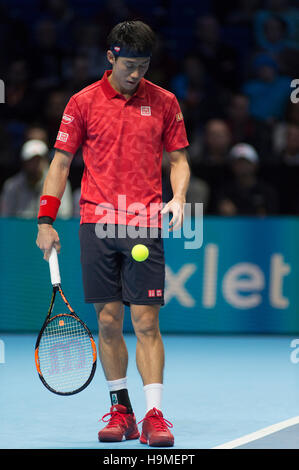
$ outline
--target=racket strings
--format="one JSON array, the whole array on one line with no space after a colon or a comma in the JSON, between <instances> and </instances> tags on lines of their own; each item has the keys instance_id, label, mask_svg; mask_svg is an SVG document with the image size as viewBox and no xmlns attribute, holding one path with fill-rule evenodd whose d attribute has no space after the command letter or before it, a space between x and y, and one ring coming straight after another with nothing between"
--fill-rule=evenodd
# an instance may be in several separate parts
<instances>
[{"instance_id":1,"label":"racket strings","mask_svg":"<svg viewBox=\"0 0 299 470\"><path fill-rule=\"evenodd\" d=\"M43 333L40 341L38 353L40 369L44 379L50 387L57 391L64 393L71 392L83 386L90 376L93 364L93 350L90 337L80 321L70 315L58 315L50 320Z\"/></svg>"}]
</instances>

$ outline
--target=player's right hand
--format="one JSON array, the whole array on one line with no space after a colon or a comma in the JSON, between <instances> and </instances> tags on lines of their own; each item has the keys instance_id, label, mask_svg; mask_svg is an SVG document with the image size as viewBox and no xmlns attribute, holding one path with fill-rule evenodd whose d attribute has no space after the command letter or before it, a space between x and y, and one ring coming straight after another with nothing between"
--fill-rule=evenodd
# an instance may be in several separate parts
<instances>
[{"instance_id":1,"label":"player's right hand","mask_svg":"<svg viewBox=\"0 0 299 470\"><path fill-rule=\"evenodd\" d=\"M45 260L48 261L53 246L55 246L58 253L60 253L61 247L60 240L57 232L52 225L48 224L39 224L38 227L38 233L36 241L37 246L43 251Z\"/></svg>"}]
</instances>

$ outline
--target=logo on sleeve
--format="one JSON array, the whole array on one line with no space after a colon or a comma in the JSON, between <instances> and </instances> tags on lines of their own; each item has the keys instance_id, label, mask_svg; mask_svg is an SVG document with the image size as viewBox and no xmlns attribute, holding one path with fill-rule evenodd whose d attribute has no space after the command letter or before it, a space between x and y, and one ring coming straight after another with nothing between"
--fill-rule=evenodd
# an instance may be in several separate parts
<instances>
[{"instance_id":1,"label":"logo on sleeve","mask_svg":"<svg viewBox=\"0 0 299 470\"><path fill-rule=\"evenodd\" d=\"M74 117L66 114L64 114L62 120L62 121L64 124L68 124L72 122L74 119Z\"/></svg>"},{"instance_id":2,"label":"logo on sleeve","mask_svg":"<svg viewBox=\"0 0 299 470\"><path fill-rule=\"evenodd\" d=\"M183 115L181 111L180 113L176 114L176 121L179 122L183 120Z\"/></svg>"},{"instance_id":3,"label":"logo on sleeve","mask_svg":"<svg viewBox=\"0 0 299 470\"><path fill-rule=\"evenodd\" d=\"M69 134L59 131L57 136L57 140L64 142L67 142L69 135Z\"/></svg>"},{"instance_id":4,"label":"logo on sleeve","mask_svg":"<svg viewBox=\"0 0 299 470\"><path fill-rule=\"evenodd\" d=\"M141 115L146 116L151 116L151 107L149 106L141 106Z\"/></svg>"}]
</instances>

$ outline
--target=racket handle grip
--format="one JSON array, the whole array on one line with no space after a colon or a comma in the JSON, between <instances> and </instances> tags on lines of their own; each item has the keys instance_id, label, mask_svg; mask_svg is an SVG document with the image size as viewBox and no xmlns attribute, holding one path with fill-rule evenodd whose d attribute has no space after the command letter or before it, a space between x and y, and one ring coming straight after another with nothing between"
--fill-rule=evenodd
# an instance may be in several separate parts
<instances>
[{"instance_id":1,"label":"racket handle grip","mask_svg":"<svg viewBox=\"0 0 299 470\"><path fill-rule=\"evenodd\" d=\"M57 252L55 247L52 247L51 253L49 259L49 266L50 270L51 282L53 286L60 284L61 284L61 280L59 268Z\"/></svg>"}]
</instances>

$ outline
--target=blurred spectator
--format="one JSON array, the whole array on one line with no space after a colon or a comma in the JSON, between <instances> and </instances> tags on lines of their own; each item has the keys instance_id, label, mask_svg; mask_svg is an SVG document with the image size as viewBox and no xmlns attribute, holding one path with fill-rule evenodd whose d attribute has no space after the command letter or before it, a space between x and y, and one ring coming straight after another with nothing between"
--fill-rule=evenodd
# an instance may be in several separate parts
<instances>
[{"instance_id":1,"label":"blurred spectator","mask_svg":"<svg viewBox=\"0 0 299 470\"><path fill-rule=\"evenodd\" d=\"M263 24L263 35L259 42L260 49L268 53L277 59L279 53L280 53L287 47L288 41L288 27L287 23L284 19L277 15L273 15L266 18Z\"/></svg>"},{"instance_id":2,"label":"blurred spectator","mask_svg":"<svg viewBox=\"0 0 299 470\"><path fill-rule=\"evenodd\" d=\"M299 49L290 48L286 48L279 54L278 59L279 64L280 68L282 74L292 77L298 77L299 75Z\"/></svg>"},{"instance_id":3,"label":"blurred spectator","mask_svg":"<svg viewBox=\"0 0 299 470\"><path fill-rule=\"evenodd\" d=\"M14 145L13 147L12 137L7 131L4 126L0 126L0 168L7 167L13 167L17 162L17 157L14 151Z\"/></svg>"},{"instance_id":4,"label":"blurred spectator","mask_svg":"<svg viewBox=\"0 0 299 470\"><path fill-rule=\"evenodd\" d=\"M287 20L280 15L270 15L266 17L263 24L264 34L263 40L260 40L258 49L260 52L264 52L272 57L276 62L279 67L280 72L285 75L293 76L297 76L299 69L299 42L295 47L290 40L290 26ZM296 29L299 29L299 17L297 12L297 24Z\"/></svg>"},{"instance_id":5,"label":"blurred spectator","mask_svg":"<svg viewBox=\"0 0 299 470\"><path fill-rule=\"evenodd\" d=\"M24 135L24 139L25 141L30 140L39 140L43 141L47 146L48 144L48 134L47 130L43 127L37 124L33 124L28 127L25 131Z\"/></svg>"},{"instance_id":6,"label":"blurred spectator","mask_svg":"<svg viewBox=\"0 0 299 470\"><path fill-rule=\"evenodd\" d=\"M13 166L18 159L18 155L19 149L22 144L24 131L26 127L32 119L32 116L36 115L38 107L38 98L32 81L32 77L29 66L26 60L22 58L16 59L12 58L8 66L4 77L5 87L5 103L1 105L1 126L3 126L3 133L7 135L12 147L13 155L12 160L6 166Z\"/></svg>"},{"instance_id":7,"label":"blurred spectator","mask_svg":"<svg viewBox=\"0 0 299 470\"><path fill-rule=\"evenodd\" d=\"M208 204L205 202L205 210L211 213L215 213L215 194L220 185L226 180L229 173L228 160L228 156L231 145L231 134L228 125L224 120L218 119L212 119L207 121L202 133L200 141L192 144L188 149L190 160L191 169L194 175L207 183L209 189L208 196Z\"/></svg>"},{"instance_id":8,"label":"blurred spectator","mask_svg":"<svg viewBox=\"0 0 299 470\"><path fill-rule=\"evenodd\" d=\"M261 1L259 0L239 0L236 4L234 8L230 8L232 6L223 2L219 2L224 8L227 4L228 11L223 19L230 24L237 25L244 27L252 27L253 22L256 12L260 5Z\"/></svg>"},{"instance_id":9,"label":"blurred spectator","mask_svg":"<svg viewBox=\"0 0 299 470\"><path fill-rule=\"evenodd\" d=\"M1 215L7 217L36 218L39 210L40 194L41 196L44 180L49 166L47 157L48 155L48 147L43 141L37 140L29 140L22 146L21 153L22 167L21 171L4 182L1 200ZM59 208L58 217L63 218L68 218L72 216L72 195L70 183L68 182Z\"/></svg>"},{"instance_id":10,"label":"blurred spectator","mask_svg":"<svg viewBox=\"0 0 299 470\"><path fill-rule=\"evenodd\" d=\"M264 54L259 54L254 60L253 66L255 73L255 77L245 82L242 91L249 97L250 103L250 114L256 118L270 123L280 119L284 116L285 111L290 98L290 88L291 78L284 76L279 76L278 67L276 63L271 57Z\"/></svg>"},{"instance_id":11,"label":"blurred spectator","mask_svg":"<svg viewBox=\"0 0 299 470\"><path fill-rule=\"evenodd\" d=\"M218 119L211 119L206 123L203 134L202 141L202 146L200 154L200 162L210 166L226 165L229 151L232 142L232 138L230 130L227 124L224 120Z\"/></svg>"},{"instance_id":12,"label":"blurred spectator","mask_svg":"<svg viewBox=\"0 0 299 470\"><path fill-rule=\"evenodd\" d=\"M63 63L66 52L59 43L57 29L55 24L52 20L44 18L38 21L35 27L35 31L30 59L30 65L35 85L39 90L49 89L52 87L59 86L61 82L63 69Z\"/></svg>"},{"instance_id":13,"label":"blurred spectator","mask_svg":"<svg viewBox=\"0 0 299 470\"><path fill-rule=\"evenodd\" d=\"M276 42L277 43L281 40L282 35L286 44L290 47L299 47L299 32L298 34L299 17L298 8L290 6L290 2L287 0L267 0L263 8L256 12L254 23L254 31L257 45L262 48L266 47ZM281 20L280 26L277 21L275 25L268 22L268 27L265 27L269 19L274 17ZM270 32L269 29L269 23L270 25Z\"/></svg>"},{"instance_id":14,"label":"blurred spectator","mask_svg":"<svg viewBox=\"0 0 299 470\"><path fill-rule=\"evenodd\" d=\"M178 67L178 63L176 58L174 58L170 51L164 38L158 32L156 35L156 42L155 49L153 55L151 59L151 63L148 71L144 77L156 84L167 89L171 89L171 84L172 78L175 74ZM180 67L180 61L179 64Z\"/></svg>"},{"instance_id":15,"label":"blurred spectator","mask_svg":"<svg viewBox=\"0 0 299 470\"><path fill-rule=\"evenodd\" d=\"M149 21L157 32L158 40L146 78L175 93L180 102L188 133L192 172L189 195L192 201L204 202L210 213L216 213L216 193L231 176L232 166L228 157L231 147L241 141L254 146L259 157L258 175L278 188L282 213L299 215L298 161L299 104L290 103L290 80L299 77L299 10L291 0L267 0L213 1L211 5L194 6L193 30L188 30L190 21L186 27L179 10L169 16L169 1L157 2L152 8L145 2L128 2L124 0L108 0L81 2L70 0L38 0L34 2L7 2L6 6L0 5L1 27L0 35L3 46L0 52L0 76L5 82L5 104L1 105L0 150L0 187L19 171L24 175L26 164L20 156L20 148L25 141L33 139L43 141L50 149L47 155L49 162L65 105L72 94L101 78L103 70L110 67L106 60L106 37L113 26L121 20L140 18ZM84 167L80 148L73 161L69 177L73 188L79 187ZM75 211L80 209L74 194ZM163 174L163 191L167 180ZM209 10L211 14L196 16ZM248 70L253 59L254 69ZM178 47L183 41L188 47ZM189 55L180 55L186 49Z\"/></svg>"},{"instance_id":16,"label":"blurred spectator","mask_svg":"<svg viewBox=\"0 0 299 470\"><path fill-rule=\"evenodd\" d=\"M239 142L246 142L255 147L262 161L270 160L273 158L272 151L272 127L265 122L263 122L251 116L249 111L250 105L248 96L241 93L236 93L231 96L226 111L226 121L230 129L232 137L232 144L235 144Z\"/></svg>"},{"instance_id":17,"label":"blurred spectator","mask_svg":"<svg viewBox=\"0 0 299 470\"><path fill-rule=\"evenodd\" d=\"M1 45L0 52L0 75L2 79L6 75L8 63L22 59L26 60L30 51L30 28L25 23L22 15L17 15L13 9L10 9L10 2L1 2L0 7L0 41Z\"/></svg>"},{"instance_id":18,"label":"blurred spectator","mask_svg":"<svg viewBox=\"0 0 299 470\"><path fill-rule=\"evenodd\" d=\"M72 59L70 65L69 63L68 77L65 77L63 87L67 92L69 96L70 96L80 91L87 86L101 78L102 74L96 75L92 75L93 71L92 70L91 64L87 56L82 55L80 56L76 56Z\"/></svg>"},{"instance_id":19,"label":"blurred spectator","mask_svg":"<svg viewBox=\"0 0 299 470\"><path fill-rule=\"evenodd\" d=\"M99 25L95 23L86 21L88 22L80 22L75 31L75 38L76 42L75 53L75 57L82 59L84 58L86 62L86 70L87 80L94 81L100 79L108 64L106 57L106 46L104 50L100 40L100 32ZM69 73L66 79L74 79L74 76L73 65L72 64Z\"/></svg>"},{"instance_id":20,"label":"blurred spectator","mask_svg":"<svg viewBox=\"0 0 299 470\"><path fill-rule=\"evenodd\" d=\"M69 47L72 45L73 35L73 29L75 22L75 16L73 8L68 0L40 0L41 19L46 19L51 21L55 26L57 34L59 44L64 47Z\"/></svg>"},{"instance_id":21,"label":"blurred spectator","mask_svg":"<svg viewBox=\"0 0 299 470\"><path fill-rule=\"evenodd\" d=\"M210 199L210 189L208 184L202 179L198 177L191 173L190 181L186 197L186 203L191 204L191 216L196 215L195 208L195 203L203 203L203 210L205 214L208 210Z\"/></svg>"},{"instance_id":22,"label":"blurred spectator","mask_svg":"<svg viewBox=\"0 0 299 470\"><path fill-rule=\"evenodd\" d=\"M259 160L258 155L254 148L248 144L244 143L238 143L231 149L230 156L231 167L233 176L231 180L226 182L218 191L217 198L217 214L224 216L249 215L260 216L264 216L272 214L278 214L279 210L278 203L278 196L273 188L258 177L258 164Z\"/></svg>"},{"instance_id":23,"label":"blurred spectator","mask_svg":"<svg viewBox=\"0 0 299 470\"><path fill-rule=\"evenodd\" d=\"M29 69L29 65L24 58L10 61L5 79L5 105L1 109L2 113L1 114L8 124L14 123L15 127L17 125L21 126L23 132L23 125L31 120L37 109L37 100L32 80L32 73Z\"/></svg>"},{"instance_id":24,"label":"blurred spectator","mask_svg":"<svg viewBox=\"0 0 299 470\"><path fill-rule=\"evenodd\" d=\"M283 119L274 124L272 135L273 149L275 154L278 155L286 145L286 132L288 123L292 123L299 126L299 108L298 104L289 101L284 119Z\"/></svg>"},{"instance_id":25,"label":"blurred spectator","mask_svg":"<svg viewBox=\"0 0 299 470\"><path fill-rule=\"evenodd\" d=\"M41 112L42 125L47 129L50 148L54 145L57 135L58 130L63 114L64 110L69 98L70 98L70 94L64 89L60 88L54 90L50 93L46 95L46 101L43 106L43 110Z\"/></svg>"},{"instance_id":26,"label":"blurred spectator","mask_svg":"<svg viewBox=\"0 0 299 470\"><path fill-rule=\"evenodd\" d=\"M216 84L227 89L234 90L239 87L238 58L236 50L232 45L226 43L221 34L221 27L216 17L209 15L199 16L196 22L195 38L197 42L194 50L205 67L207 73Z\"/></svg>"},{"instance_id":27,"label":"blurred spectator","mask_svg":"<svg viewBox=\"0 0 299 470\"><path fill-rule=\"evenodd\" d=\"M286 126L286 140L284 148L281 151L279 155L279 161L284 164L290 166L299 165L299 124L293 123L288 123Z\"/></svg>"},{"instance_id":28,"label":"blurred spectator","mask_svg":"<svg viewBox=\"0 0 299 470\"><path fill-rule=\"evenodd\" d=\"M178 73L174 75L171 81L171 89L178 98L183 109L184 118L190 140L193 140L192 134L198 131L206 121L219 113L219 109L223 106L224 98L222 91L210 80L202 63L198 56L193 53L186 56L182 63L182 70Z\"/></svg>"},{"instance_id":29,"label":"blurred spectator","mask_svg":"<svg viewBox=\"0 0 299 470\"><path fill-rule=\"evenodd\" d=\"M205 70L201 61L195 54L188 54L182 62L182 70L172 78L171 87L176 96L179 100L183 100L188 101L189 99L188 94L193 90L199 94L200 94L204 91L203 87L205 87L206 83L206 79ZM197 105L201 96L195 102L196 106ZM192 102L193 105L193 99Z\"/></svg>"}]
</instances>

